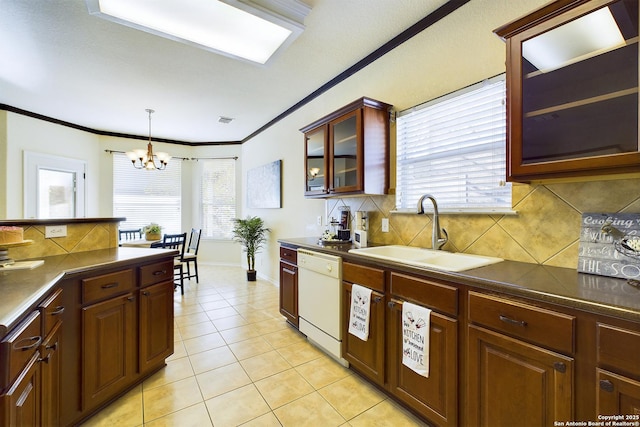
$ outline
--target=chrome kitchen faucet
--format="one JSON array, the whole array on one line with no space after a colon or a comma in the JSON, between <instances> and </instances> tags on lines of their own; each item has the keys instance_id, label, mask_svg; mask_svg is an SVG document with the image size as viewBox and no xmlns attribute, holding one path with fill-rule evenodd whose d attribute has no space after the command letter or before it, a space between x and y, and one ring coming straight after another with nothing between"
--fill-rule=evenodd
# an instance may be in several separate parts
<instances>
[{"instance_id":1,"label":"chrome kitchen faucet","mask_svg":"<svg viewBox=\"0 0 640 427\"><path fill-rule=\"evenodd\" d=\"M425 194L420 197L418 202L417 209L417 214L424 214L424 209L423 204L425 199L431 200L434 210L433 220L432 241L432 249L440 250L448 241L448 235L445 229L440 229L439 222L439 215L438 211L437 204L435 197L429 194ZM443 239L441 235L441 231L444 235Z\"/></svg>"}]
</instances>

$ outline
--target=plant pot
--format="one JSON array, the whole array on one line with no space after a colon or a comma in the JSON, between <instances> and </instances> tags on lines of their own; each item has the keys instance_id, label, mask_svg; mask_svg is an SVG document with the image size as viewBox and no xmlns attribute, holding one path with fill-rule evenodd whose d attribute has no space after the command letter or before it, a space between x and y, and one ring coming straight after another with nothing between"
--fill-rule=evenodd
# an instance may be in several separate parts
<instances>
[{"instance_id":1,"label":"plant pot","mask_svg":"<svg viewBox=\"0 0 640 427\"><path fill-rule=\"evenodd\" d=\"M161 234L159 233L145 233L145 239L148 241L160 240L161 238Z\"/></svg>"},{"instance_id":2,"label":"plant pot","mask_svg":"<svg viewBox=\"0 0 640 427\"><path fill-rule=\"evenodd\" d=\"M250 281L256 281L257 275L257 271L255 270L247 270L247 280Z\"/></svg>"}]
</instances>

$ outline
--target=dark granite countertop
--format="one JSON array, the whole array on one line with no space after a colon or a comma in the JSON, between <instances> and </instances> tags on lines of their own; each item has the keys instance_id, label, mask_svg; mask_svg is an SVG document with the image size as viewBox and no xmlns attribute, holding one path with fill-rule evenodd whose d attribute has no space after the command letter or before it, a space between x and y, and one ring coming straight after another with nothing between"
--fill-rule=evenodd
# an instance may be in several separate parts
<instances>
[{"instance_id":1,"label":"dark granite countertop","mask_svg":"<svg viewBox=\"0 0 640 427\"><path fill-rule=\"evenodd\" d=\"M598 314L606 315L634 321L640 321L640 288L628 284L627 280L579 273L573 269L555 267L512 261L504 261L499 263L462 272L450 272L414 267L394 262L375 259L347 252L354 246L350 244L318 244L318 238L287 238L278 240L281 245L309 249L340 256L345 260L352 260L389 269L457 283L480 289L490 290L506 294L559 305Z\"/></svg>"},{"instance_id":2,"label":"dark granite countertop","mask_svg":"<svg viewBox=\"0 0 640 427\"><path fill-rule=\"evenodd\" d=\"M149 262L177 252L173 250L136 248L114 248L39 258L45 260L44 264L31 270L13 270L3 271L0 267L0 337L4 336L27 311L33 309L61 279L99 269L123 266L134 262Z\"/></svg>"}]
</instances>

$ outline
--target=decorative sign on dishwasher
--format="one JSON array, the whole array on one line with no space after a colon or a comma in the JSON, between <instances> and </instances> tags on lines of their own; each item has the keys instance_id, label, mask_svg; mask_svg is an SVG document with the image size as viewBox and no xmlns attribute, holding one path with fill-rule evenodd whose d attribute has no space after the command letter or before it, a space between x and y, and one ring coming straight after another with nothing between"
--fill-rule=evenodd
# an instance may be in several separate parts
<instances>
[{"instance_id":1,"label":"decorative sign on dishwasher","mask_svg":"<svg viewBox=\"0 0 640 427\"><path fill-rule=\"evenodd\" d=\"M602 213L583 213L579 245L578 272L629 279L640 279L640 214Z\"/></svg>"}]
</instances>

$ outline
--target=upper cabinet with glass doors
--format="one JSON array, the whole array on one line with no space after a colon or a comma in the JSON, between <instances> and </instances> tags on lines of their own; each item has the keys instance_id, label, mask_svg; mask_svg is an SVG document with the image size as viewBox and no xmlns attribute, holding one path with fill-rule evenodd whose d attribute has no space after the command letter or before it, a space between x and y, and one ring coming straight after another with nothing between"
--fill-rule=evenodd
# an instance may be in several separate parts
<instances>
[{"instance_id":1,"label":"upper cabinet with glass doors","mask_svg":"<svg viewBox=\"0 0 640 427\"><path fill-rule=\"evenodd\" d=\"M511 181L533 181L549 179L640 173L640 153L638 137L638 35L639 13L638 0L557 0L533 12L529 15L496 29L495 33L505 40L507 49L508 135L507 178Z\"/></svg>"},{"instance_id":2,"label":"upper cabinet with glass doors","mask_svg":"<svg viewBox=\"0 0 640 427\"><path fill-rule=\"evenodd\" d=\"M389 194L389 117L391 105L367 98L362 98L316 121L301 129L305 137L305 197L327 197L351 194Z\"/></svg>"}]
</instances>

